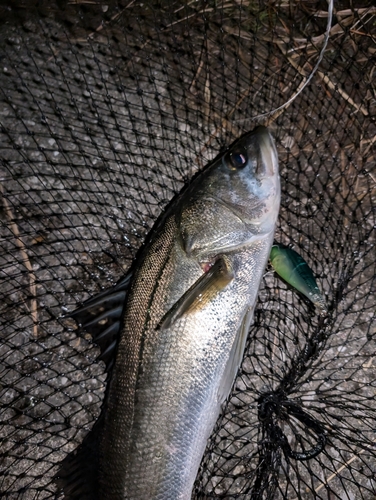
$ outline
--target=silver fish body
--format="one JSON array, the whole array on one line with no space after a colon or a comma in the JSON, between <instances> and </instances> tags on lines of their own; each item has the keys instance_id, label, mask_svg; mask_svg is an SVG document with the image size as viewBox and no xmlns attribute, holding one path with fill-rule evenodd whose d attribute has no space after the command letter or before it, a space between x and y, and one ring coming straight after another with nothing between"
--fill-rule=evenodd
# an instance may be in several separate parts
<instances>
[{"instance_id":1,"label":"silver fish body","mask_svg":"<svg viewBox=\"0 0 376 500\"><path fill-rule=\"evenodd\" d=\"M248 330L251 323L260 283L271 249L280 200L280 186L277 155L273 140L265 127L258 127L255 131L241 138L220 158L203 171L167 211L143 253L130 286L113 375L110 383L108 401L100 443L100 458L98 475L100 500L187 500L191 498L192 488L207 441L219 414L221 405L229 393L242 358Z\"/></svg>"}]
</instances>

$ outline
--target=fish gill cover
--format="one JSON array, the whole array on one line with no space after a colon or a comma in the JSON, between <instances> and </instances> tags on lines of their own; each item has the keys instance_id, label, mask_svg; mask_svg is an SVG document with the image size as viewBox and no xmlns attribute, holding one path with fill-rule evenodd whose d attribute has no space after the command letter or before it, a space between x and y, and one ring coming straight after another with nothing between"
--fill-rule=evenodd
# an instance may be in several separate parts
<instances>
[{"instance_id":1,"label":"fish gill cover","mask_svg":"<svg viewBox=\"0 0 376 500\"><path fill-rule=\"evenodd\" d=\"M230 0L166 1L10 0L0 5L0 222L1 327L0 360L0 495L10 499L44 499L57 497L54 475L65 456L79 445L99 415L106 384L105 364L97 360L99 350L89 336L76 331L75 322L62 316L117 281L126 273L159 213L194 174L234 140L260 122L268 125L276 140L281 169L282 197L276 240L295 249L308 262L327 301L328 314L324 316L268 269L265 275L244 359L232 393L208 443L192 496L198 499L373 499L376 495L375 221L376 191L375 147L376 127L376 10L371 1L336 2L329 42L319 67L309 84L283 112L260 117L284 104L306 83L323 49L328 12L327 2Z\"/></svg>"}]
</instances>

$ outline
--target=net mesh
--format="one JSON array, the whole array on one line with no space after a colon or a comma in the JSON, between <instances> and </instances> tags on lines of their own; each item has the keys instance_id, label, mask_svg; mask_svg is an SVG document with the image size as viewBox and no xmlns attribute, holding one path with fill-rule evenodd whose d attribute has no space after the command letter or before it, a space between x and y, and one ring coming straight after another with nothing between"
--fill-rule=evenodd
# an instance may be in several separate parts
<instances>
[{"instance_id":1,"label":"net mesh","mask_svg":"<svg viewBox=\"0 0 376 500\"><path fill-rule=\"evenodd\" d=\"M76 448L98 417L106 385L105 365L97 360L99 350L89 336L78 333L72 320L62 317L90 297L115 283L127 271L150 228L167 203L199 169L257 122L268 123L277 143L282 178L282 203L276 240L294 247L309 263L328 302L328 316L320 317L308 303L267 269L243 363L232 392L208 444L193 491L193 498L292 499L375 499L376 491L375 233L376 179L375 159L376 115L376 9L371 2L338 2L322 64L310 84L280 116L256 118L282 105L304 85L322 50L327 20L327 2L239 0L158 1L84 0L59 1L13 0L0 5L0 242L1 309L0 378L0 493L8 499L45 499L58 497L52 478L65 455Z\"/></svg>"}]
</instances>

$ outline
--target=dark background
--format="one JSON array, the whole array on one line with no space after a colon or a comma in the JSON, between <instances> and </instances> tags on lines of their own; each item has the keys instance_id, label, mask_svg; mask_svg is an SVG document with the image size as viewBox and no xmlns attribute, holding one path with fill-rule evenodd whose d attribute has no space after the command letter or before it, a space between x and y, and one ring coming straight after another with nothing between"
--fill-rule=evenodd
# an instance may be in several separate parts
<instances>
[{"instance_id":1,"label":"dark background","mask_svg":"<svg viewBox=\"0 0 376 500\"><path fill-rule=\"evenodd\" d=\"M3 498L38 499L57 498L52 478L65 454L76 448L98 417L106 380L103 363L95 361L99 351L88 335L78 333L72 320L61 318L89 297L116 282L130 266L152 225L168 202L196 172L235 139L259 123L268 123L277 142L282 180L282 205L276 239L295 248L309 263L328 302L329 314L324 321L304 298L292 291L270 271L266 273L244 361L231 397L210 440L195 487L194 498L289 499L373 499L376 495L375 247L376 170L375 165L376 70L376 8L369 2L336 2L330 37L323 61L310 84L280 116L257 117L280 106L295 94L313 69L323 44L327 18L327 2L230 0L186 1L27 1L1 2L0 11L0 290L1 325L0 330L0 491ZM258 413L266 394L271 394L267 420L282 429L293 450L312 449L317 443L317 434L286 410L286 401L294 403L325 429L327 447L315 458L303 462L284 455L279 441Z\"/></svg>"}]
</instances>

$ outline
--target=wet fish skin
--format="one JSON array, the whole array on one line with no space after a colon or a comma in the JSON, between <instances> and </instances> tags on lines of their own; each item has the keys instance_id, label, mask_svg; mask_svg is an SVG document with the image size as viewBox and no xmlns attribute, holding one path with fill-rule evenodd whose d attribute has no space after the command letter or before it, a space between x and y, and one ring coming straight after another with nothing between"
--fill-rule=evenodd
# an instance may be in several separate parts
<instances>
[{"instance_id":1,"label":"wet fish skin","mask_svg":"<svg viewBox=\"0 0 376 500\"><path fill-rule=\"evenodd\" d=\"M228 395L241 361L259 287L269 255L279 208L280 190L277 155L273 140L265 127L260 127L236 142L228 152L203 171L166 212L143 253L130 285L115 364L109 388L107 406L100 425L99 446L98 488L86 497L104 500L189 500L208 437L214 426L222 403ZM69 487L78 491L82 500L85 483Z\"/></svg>"}]
</instances>

